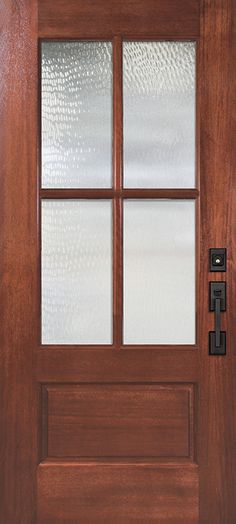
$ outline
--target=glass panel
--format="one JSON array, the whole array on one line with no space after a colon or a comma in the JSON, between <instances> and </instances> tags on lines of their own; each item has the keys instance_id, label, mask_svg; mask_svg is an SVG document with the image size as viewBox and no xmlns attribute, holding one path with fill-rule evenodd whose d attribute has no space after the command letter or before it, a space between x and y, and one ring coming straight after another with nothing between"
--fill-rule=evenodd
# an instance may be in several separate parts
<instances>
[{"instance_id":1,"label":"glass panel","mask_svg":"<svg viewBox=\"0 0 236 524\"><path fill-rule=\"evenodd\" d=\"M124 343L129 344L195 344L195 202L182 200L153 200L148 201L126 200L124 204Z\"/></svg>"},{"instance_id":2,"label":"glass panel","mask_svg":"<svg viewBox=\"0 0 236 524\"><path fill-rule=\"evenodd\" d=\"M108 42L75 42L42 42L42 187L69 187L73 188L100 187L110 187L112 178L112 44Z\"/></svg>"},{"instance_id":3,"label":"glass panel","mask_svg":"<svg viewBox=\"0 0 236 524\"><path fill-rule=\"evenodd\" d=\"M195 42L130 42L123 45L124 91L124 181L125 187L166 187L195 187Z\"/></svg>"},{"instance_id":4,"label":"glass panel","mask_svg":"<svg viewBox=\"0 0 236 524\"><path fill-rule=\"evenodd\" d=\"M42 202L42 344L110 344L112 340L112 206L110 201L94 200L48 200Z\"/></svg>"}]
</instances>

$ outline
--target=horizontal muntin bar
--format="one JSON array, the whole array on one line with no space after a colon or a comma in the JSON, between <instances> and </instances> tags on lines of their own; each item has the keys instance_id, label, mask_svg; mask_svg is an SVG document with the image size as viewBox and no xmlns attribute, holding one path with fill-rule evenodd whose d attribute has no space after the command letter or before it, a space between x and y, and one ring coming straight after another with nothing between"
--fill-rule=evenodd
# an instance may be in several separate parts
<instances>
[{"instance_id":1,"label":"horizontal muntin bar","mask_svg":"<svg viewBox=\"0 0 236 524\"><path fill-rule=\"evenodd\" d=\"M91 189L67 188L47 189L45 188L40 190L40 197L43 199L99 199L126 198L161 199L196 199L199 195L199 190L187 188L185 189L163 188L159 189L151 188L146 189L142 188L122 189L121 190L108 188Z\"/></svg>"}]
</instances>

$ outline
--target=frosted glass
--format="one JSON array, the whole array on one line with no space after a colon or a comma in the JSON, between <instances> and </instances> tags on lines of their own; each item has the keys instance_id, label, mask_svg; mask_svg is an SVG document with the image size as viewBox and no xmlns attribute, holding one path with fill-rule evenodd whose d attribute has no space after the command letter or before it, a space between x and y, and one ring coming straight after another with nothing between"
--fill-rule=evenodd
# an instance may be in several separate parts
<instances>
[{"instance_id":1,"label":"frosted glass","mask_svg":"<svg viewBox=\"0 0 236 524\"><path fill-rule=\"evenodd\" d=\"M195 202L183 200L151 200L147 201L127 200L124 204L124 343L129 344L195 344Z\"/></svg>"},{"instance_id":2,"label":"frosted glass","mask_svg":"<svg viewBox=\"0 0 236 524\"><path fill-rule=\"evenodd\" d=\"M112 340L112 206L110 201L96 200L47 200L42 202L42 344L110 344Z\"/></svg>"},{"instance_id":3,"label":"frosted glass","mask_svg":"<svg viewBox=\"0 0 236 524\"><path fill-rule=\"evenodd\" d=\"M110 187L112 178L112 44L108 42L57 42L42 42L42 187L78 187L82 188L91 187Z\"/></svg>"},{"instance_id":4,"label":"frosted glass","mask_svg":"<svg viewBox=\"0 0 236 524\"><path fill-rule=\"evenodd\" d=\"M175 187L195 187L195 42L130 42L123 45L124 103L124 187Z\"/></svg>"}]
</instances>

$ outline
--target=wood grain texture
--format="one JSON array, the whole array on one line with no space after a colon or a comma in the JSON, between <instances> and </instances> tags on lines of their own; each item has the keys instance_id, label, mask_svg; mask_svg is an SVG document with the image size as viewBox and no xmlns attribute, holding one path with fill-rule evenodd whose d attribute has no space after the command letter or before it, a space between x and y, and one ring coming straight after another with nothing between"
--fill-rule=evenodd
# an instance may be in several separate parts
<instances>
[{"instance_id":1,"label":"wood grain texture","mask_svg":"<svg viewBox=\"0 0 236 524\"><path fill-rule=\"evenodd\" d=\"M0 149L1 167L0 190L0 219L1 229L0 260L1 276L0 299L0 338L1 342L0 361L0 381L1 385L0 404L1 449L0 486L0 521L5 524L32 524L36 508L36 482L35 469L37 461L37 406L36 385L34 378L33 350L36 346L37 266L35 240L37 229L36 170L37 110L37 9L35 0L23 0L19 2L2 1L1 7L0 59L1 75L0 100Z\"/></svg>"},{"instance_id":2,"label":"wood grain texture","mask_svg":"<svg viewBox=\"0 0 236 524\"><path fill-rule=\"evenodd\" d=\"M80 466L69 464L40 465L38 469L38 519L37 524L102 524L132 524L155 524L198 524L198 477L197 468L193 466L179 467L164 466L118 466L102 465L98 466L90 465Z\"/></svg>"},{"instance_id":3,"label":"wood grain texture","mask_svg":"<svg viewBox=\"0 0 236 524\"><path fill-rule=\"evenodd\" d=\"M125 37L148 37L167 38L194 38L199 36L199 0L148 0L135 0L123 0L117 1L95 0L69 0L39 0L39 35L43 38L110 38L114 35L121 34Z\"/></svg>"},{"instance_id":4,"label":"wood grain texture","mask_svg":"<svg viewBox=\"0 0 236 524\"><path fill-rule=\"evenodd\" d=\"M150 350L149 348L138 350L129 350L119 351L107 349L72 349L68 346L67 349L60 349L56 348L44 349L37 352L37 378L40 383L61 382L117 382L183 382L194 383L198 381L198 352L192 349L188 350L164 348L166 349Z\"/></svg>"},{"instance_id":5,"label":"wood grain texture","mask_svg":"<svg viewBox=\"0 0 236 524\"><path fill-rule=\"evenodd\" d=\"M236 459L235 450L236 432L235 421L236 407L235 380L236 374L235 359L235 330L232 326L235 315L235 298L231 293L231 283L235 278L235 264L232 266L232 223L231 208L236 209L232 201L232 150L236 148L231 139L231 118L236 109L233 105L231 77L235 74L235 67L232 63L232 49L235 53L236 40L232 41L232 7L234 3L229 0L204 0L201 4L201 35L200 66L201 78L200 91L201 105L200 109L201 117L201 158L200 162L201 172L201 279L200 286L201 292L199 356L200 374L199 432L200 494L200 522L206 524L213 522L217 524L234 524L236 516L236 500L235 496L236 474ZM227 355L223 357L213 357L208 355L208 343L207 332L213 328L214 318L208 311L208 281L213 279L220 280L226 279L229 292L229 299L226 313L222 315L223 324L227 332ZM212 247L226 247L228 255L228 269L226 274L208 273L208 250Z\"/></svg>"},{"instance_id":6,"label":"wood grain texture","mask_svg":"<svg viewBox=\"0 0 236 524\"><path fill-rule=\"evenodd\" d=\"M226 401L230 406L230 411L228 415L227 445L225 447L227 466L230 472L226 481L227 499L229 522L233 522L236 514L236 502L234 486L236 486L236 455L235 451L236 433L236 339L236 2L231 2L231 46L230 69L230 88L231 109L230 113L231 121L231 181L230 202L231 214L230 221L231 231L230 235L231 245L231 257L230 266L231 274L229 280L230 290L228 294L230 313L228 321L228 328L230 335L230 359L229 366L230 380L229 387L226 391Z\"/></svg>"},{"instance_id":7,"label":"wood grain texture","mask_svg":"<svg viewBox=\"0 0 236 524\"><path fill-rule=\"evenodd\" d=\"M193 386L172 384L164 385L131 384L127 385L121 384L107 384L53 385L45 386L47 393L47 401L43 409L47 418L46 432L42 439L48 442L47 457L69 457L96 457L158 458L165 457L173 461L177 458L191 459L193 453Z\"/></svg>"}]
</instances>

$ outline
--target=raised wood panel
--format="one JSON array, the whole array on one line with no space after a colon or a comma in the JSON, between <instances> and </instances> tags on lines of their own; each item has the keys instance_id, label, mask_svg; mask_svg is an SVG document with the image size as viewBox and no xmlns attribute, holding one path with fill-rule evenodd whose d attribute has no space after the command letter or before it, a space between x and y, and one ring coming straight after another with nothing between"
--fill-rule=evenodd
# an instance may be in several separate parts
<instances>
[{"instance_id":1,"label":"raised wood panel","mask_svg":"<svg viewBox=\"0 0 236 524\"><path fill-rule=\"evenodd\" d=\"M196 466L175 467L171 466L159 467L147 466L93 465L79 466L75 464L59 464L51 465L43 464L38 467L38 519L37 524L136 524L167 524L198 524L198 471Z\"/></svg>"},{"instance_id":2,"label":"raised wood panel","mask_svg":"<svg viewBox=\"0 0 236 524\"><path fill-rule=\"evenodd\" d=\"M44 426L43 442L47 442L47 457L146 457L191 458L193 453L193 385L164 385L126 385L122 384L86 385L50 385L44 387L48 395L44 395L43 418L46 422Z\"/></svg>"},{"instance_id":3,"label":"raised wood panel","mask_svg":"<svg viewBox=\"0 0 236 524\"><path fill-rule=\"evenodd\" d=\"M121 34L126 37L132 37L135 33L136 37L149 36L184 38L199 37L199 0L191 0L142 0L112 0L108 1L102 0L69 0L39 0L39 33L40 37L94 38L110 37L115 34Z\"/></svg>"}]
</instances>

